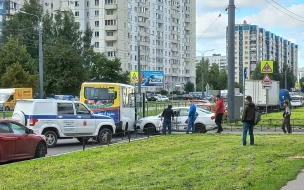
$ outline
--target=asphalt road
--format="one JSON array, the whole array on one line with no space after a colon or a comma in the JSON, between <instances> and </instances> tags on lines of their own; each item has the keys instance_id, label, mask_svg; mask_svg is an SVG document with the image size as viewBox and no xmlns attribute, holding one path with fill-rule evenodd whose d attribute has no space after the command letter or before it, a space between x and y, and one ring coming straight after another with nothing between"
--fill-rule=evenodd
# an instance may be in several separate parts
<instances>
[{"instance_id":1,"label":"asphalt road","mask_svg":"<svg viewBox=\"0 0 304 190\"><path fill-rule=\"evenodd\" d=\"M57 155L64 154L76 151L83 150L83 146L81 142L74 138L75 139L59 139L57 145L53 148L48 148L48 153L46 156L46 157L53 156ZM128 135L126 135L123 137L119 136L115 137L112 138L111 144L123 143L124 142L129 142ZM94 148L92 147L102 146L96 143L91 141L91 138L88 143L85 145L85 149ZM131 140L139 139L143 138L147 138L147 135L141 134L131 134Z\"/></svg>"}]
</instances>

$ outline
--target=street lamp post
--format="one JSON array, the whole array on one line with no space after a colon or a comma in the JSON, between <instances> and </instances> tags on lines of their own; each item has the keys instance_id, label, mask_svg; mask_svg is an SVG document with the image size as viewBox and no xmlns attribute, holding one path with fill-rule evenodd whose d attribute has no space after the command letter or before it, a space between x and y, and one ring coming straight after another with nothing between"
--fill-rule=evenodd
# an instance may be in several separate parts
<instances>
[{"instance_id":1,"label":"street lamp post","mask_svg":"<svg viewBox=\"0 0 304 190\"><path fill-rule=\"evenodd\" d=\"M202 55L202 99L204 99L205 98L204 93L204 87L205 89L204 84L204 53L209 51L213 51L216 49L209 49L211 50L207 50L202 52L203 51L195 50L201 53Z\"/></svg>"},{"instance_id":2,"label":"street lamp post","mask_svg":"<svg viewBox=\"0 0 304 190\"><path fill-rule=\"evenodd\" d=\"M18 11L21 13L37 17L39 22L39 98L42 99L43 99L43 94L44 96L43 89L43 58L42 41L42 23L41 18L37 15L28 13L23 11Z\"/></svg>"}]
</instances>

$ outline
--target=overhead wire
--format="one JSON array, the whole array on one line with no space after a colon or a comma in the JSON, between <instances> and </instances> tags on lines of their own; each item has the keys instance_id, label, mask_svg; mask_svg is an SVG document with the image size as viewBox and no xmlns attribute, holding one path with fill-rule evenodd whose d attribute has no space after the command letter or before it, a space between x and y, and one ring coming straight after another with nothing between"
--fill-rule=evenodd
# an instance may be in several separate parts
<instances>
[{"instance_id":1,"label":"overhead wire","mask_svg":"<svg viewBox=\"0 0 304 190\"><path fill-rule=\"evenodd\" d=\"M197 40L198 42L204 35L212 26L221 16L221 14L225 12L227 10L227 6L225 6L217 17L209 26Z\"/></svg>"},{"instance_id":2,"label":"overhead wire","mask_svg":"<svg viewBox=\"0 0 304 190\"><path fill-rule=\"evenodd\" d=\"M275 1L273 0L271 1L273 2L280 7L293 14L301 18L304 18L304 17L293 12L289 10Z\"/></svg>"},{"instance_id":3,"label":"overhead wire","mask_svg":"<svg viewBox=\"0 0 304 190\"><path fill-rule=\"evenodd\" d=\"M266 0L265 1L276 9L288 16L298 21L303 22L304 22L304 20L301 20L283 11L275 6L268 1Z\"/></svg>"}]
</instances>

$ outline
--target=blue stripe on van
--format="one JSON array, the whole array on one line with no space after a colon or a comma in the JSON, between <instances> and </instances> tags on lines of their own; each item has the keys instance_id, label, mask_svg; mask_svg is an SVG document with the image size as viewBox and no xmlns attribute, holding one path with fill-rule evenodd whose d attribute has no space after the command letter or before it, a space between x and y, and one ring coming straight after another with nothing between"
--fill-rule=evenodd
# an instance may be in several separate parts
<instances>
[{"instance_id":1,"label":"blue stripe on van","mask_svg":"<svg viewBox=\"0 0 304 190\"><path fill-rule=\"evenodd\" d=\"M62 118L58 118L58 116L56 115L26 115L24 116L28 119L77 119L77 115L62 115ZM81 119L111 119L111 117L102 115L94 115L96 114L92 115L89 117L85 117Z\"/></svg>"}]
</instances>

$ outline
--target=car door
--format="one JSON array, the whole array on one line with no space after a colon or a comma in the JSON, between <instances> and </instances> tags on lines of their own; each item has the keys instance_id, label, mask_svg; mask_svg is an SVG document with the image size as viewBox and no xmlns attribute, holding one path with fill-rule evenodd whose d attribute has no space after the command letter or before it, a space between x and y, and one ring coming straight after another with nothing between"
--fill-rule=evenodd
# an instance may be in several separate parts
<instances>
[{"instance_id":1,"label":"car door","mask_svg":"<svg viewBox=\"0 0 304 190\"><path fill-rule=\"evenodd\" d=\"M189 109L187 108L181 108L180 110L179 119L178 126L179 130L182 130L187 129L188 123L187 124L188 118Z\"/></svg>"},{"instance_id":2,"label":"car door","mask_svg":"<svg viewBox=\"0 0 304 190\"><path fill-rule=\"evenodd\" d=\"M8 123L4 122L1 122L0 125L0 160L3 161L13 160L15 156L15 144L16 138L10 129Z\"/></svg>"},{"instance_id":3,"label":"car door","mask_svg":"<svg viewBox=\"0 0 304 190\"><path fill-rule=\"evenodd\" d=\"M85 134L92 134L94 133L96 128L95 123L95 119L94 115L91 114L91 111L86 108L83 104L79 103L74 103L75 108L77 117L77 133L78 135Z\"/></svg>"},{"instance_id":4,"label":"car door","mask_svg":"<svg viewBox=\"0 0 304 190\"><path fill-rule=\"evenodd\" d=\"M34 139L33 134L27 134L26 131L26 127L25 127L20 124L14 122L10 122L10 126L13 133L16 138L15 149L15 158L22 158L33 157L34 155L35 150Z\"/></svg>"},{"instance_id":5,"label":"car door","mask_svg":"<svg viewBox=\"0 0 304 190\"><path fill-rule=\"evenodd\" d=\"M179 128L178 130L178 125L180 121L179 117L180 109L173 109L174 115L174 120L172 120L171 125L172 130L177 130L178 132Z\"/></svg>"},{"instance_id":6,"label":"car door","mask_svg":"<svg viewBox=\"0 0 304 190\"><path fill-rule=\"evenodd\" d=\"M73 102L65 103L59 103L58 101L57 106L57 121L61 129L62 133L63 133L68 136L77 133L77 131L76 124L77 126L76 114L74 111L74 109Z\"/></svg>"}]
</instances>

